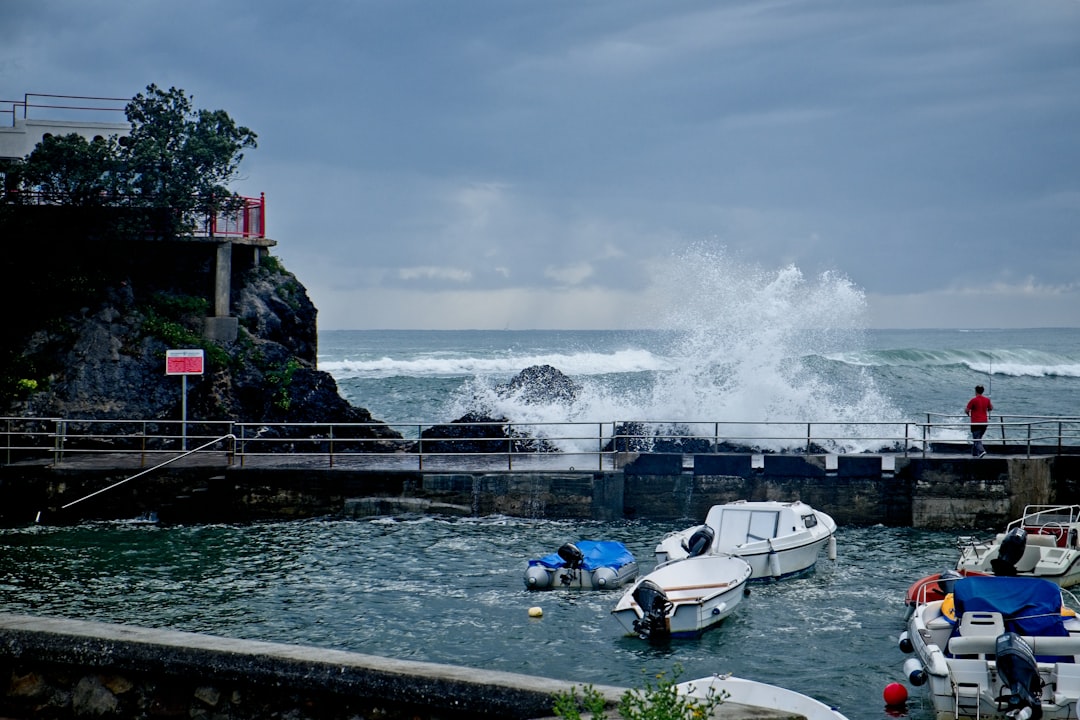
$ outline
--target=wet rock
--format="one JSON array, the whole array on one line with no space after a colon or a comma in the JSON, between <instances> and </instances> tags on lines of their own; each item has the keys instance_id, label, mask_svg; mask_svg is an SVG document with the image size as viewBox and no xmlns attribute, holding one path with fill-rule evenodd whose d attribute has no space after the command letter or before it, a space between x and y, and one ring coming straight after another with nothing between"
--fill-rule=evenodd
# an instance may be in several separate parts
<instances>
[{"instance_id":1,"label":"wet rock","mask_svg":"<svg viewBox=\"0 0 1080 720\"><path fill-rule=\"evenodd\" d=\"M521 401L530 404L543 404L552 403L571 404L577 399L582 387L552 365L539 365L525 368L508 383L497 388L497 392L504 397L515 397Z\"/></svg>"}]
</instances>

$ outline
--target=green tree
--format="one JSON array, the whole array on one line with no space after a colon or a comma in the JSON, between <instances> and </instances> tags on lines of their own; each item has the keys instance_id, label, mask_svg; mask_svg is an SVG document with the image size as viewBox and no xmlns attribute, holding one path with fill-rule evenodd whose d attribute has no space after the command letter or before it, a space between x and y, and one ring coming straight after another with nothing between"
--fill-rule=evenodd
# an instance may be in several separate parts
<instances>
[{"instance_id":1,"label":"green tree","mask_svg":"<svg viewBox=\"0 0 1080 720\"><path fill-rule=\"evenodd\" d=\"M88 140L77 134L45 137L24 160L7 169L22 190L46 194L50 204L73 207L112 205L140 209L148 212L115 216L117 231L144 234L149 230L168 237L190 231L214 213L238 208L241 199L227 187L237 176L244 149L257 147L257 134L238 124L223 110L193 109L193 97L174 87L166 91L152 84L126 104L125 113L131 128L126 136ZM19 202L19 194L9 195L9 202Z\"/></svg>"},{"instance_id":2,"label":"green tree","mask_svg":"<svg viewBox=\"0 0 1080 720\"><path fill-rule=\"evenodd\" d=\"M98 206L107 203L117 192L118 144L115 137L105 138L99 136L90 142L76 133L60 136L47 135L26 159L21 168L21 178L24 184L46 195L53 204L81 207Z\"/></svg>"},{"instance_id":3,"label":"green tree","mask_svg":"<svg viewBox=\"0 0 1080 720\"><path fill-rule=\"evenodd\" d=\"M131 126L130 134L121 138L119 158L123 169L122 193L140 207L171 208L172 231L190 230L194 223L214 212L235 208L238 198L226 185L236 177L245 148L257 146L257 135L248 128L237 125L224 110L193 110L192 97L174 87L165 92L152 83L127 105L125 111Z\"/></svg>"}]
</instances>

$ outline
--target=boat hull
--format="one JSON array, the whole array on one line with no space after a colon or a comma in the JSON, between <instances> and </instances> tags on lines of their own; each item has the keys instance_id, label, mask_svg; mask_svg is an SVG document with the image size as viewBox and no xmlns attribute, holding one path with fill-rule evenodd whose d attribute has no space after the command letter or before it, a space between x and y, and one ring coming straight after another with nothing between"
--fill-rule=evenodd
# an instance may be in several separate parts
<instances>
[{"instance_id":1,"label":"boat hull","mask_svg":"<svg viewBox=\"0 0 1080 720\"><path fill-rule=\"evenodd\" d=\"M528 566L525 575L525 583L527 588L535 590L546 590L562 588L594 590L617 589L638 578L639 570L636 562L616 567L602 567L589 571L564 568L549 568L538 565Z\"/></svg>"},{"instance_id":2,"label":"boat hull","mask_svg":"<svg viewBox=\"0 0 1080 720\"><path fill-rule=\"evenodd\" d=\"M744 561L736 557L708 555L688 558L659 565L650 573L640 578L624 592L612 613L628 634L642 636L639 622L645 620L647 612L636 601L635 592L646 580L661 589L672 606L664 618L663 636L674 638L693 638L718 625L733 612L746 594L746 585L751 573L751 567Z\"/></svg>"},{"instance_id":3,"label":"boat hull","mask_svg":"<svg viewBox=\"0 0 1080 720\"><path fill-rule=\"evenodd\" d=\"M710 508L704 525L698 525L667 535L655 547L655 556L658 564L690 557L693 536L704 528L711 529L714 537L706 552L710 554L738 556L752 567L752 581L775 580L802 575L813 570L824 546L829 545L831 557L835 555L835 523L831 517L799 501L788 503L772 501L749 502L738 501Z\"/></svg>"},{"instance_id":4,"label":"boat hull","mask_svg":"<svg viewBox=\"0 0 1080 720\"><path fill-rule=\"evenodd\" d=\"M730 708L735 705L800 717L806 720L848 720L837 709L805 695L777 686L726 675L717 675L677 684L676 690L679 694L701 700L706 699L711 695L725 698L724 705Z\"/></svg>"}]
</instances>

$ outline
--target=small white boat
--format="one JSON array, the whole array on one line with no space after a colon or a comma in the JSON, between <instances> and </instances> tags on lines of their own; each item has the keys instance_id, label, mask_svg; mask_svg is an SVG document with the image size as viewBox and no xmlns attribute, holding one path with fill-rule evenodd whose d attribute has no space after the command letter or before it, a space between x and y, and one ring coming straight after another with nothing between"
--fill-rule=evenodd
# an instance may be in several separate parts
<instances>
[{"instance_id":1,"label":"small white boat","mask_svg":"<svg viewBox=\"0 0 1080 720\"><path fill-rule=\"evenodd\" d=\"M996 535L993 540L979 541L969 536L958 537L960 553L956 568L965 571L974 571L997 575L1036 577L1049 580L1064 588L1080 584L1080 505L1029 505L1025 509L1022 517L1009 523L1004 532Z\"/></svg>"},{"instance_id":2,"label":"small white boat","mask_svg":"<svg viewBox=\"0 0 1080 720\"><path fill-rule=\"evenodd\" d=\"M556 552L540 558L529 560L524 579L527 588L536 590L559 588L604 589L618 588L638 577L638 566L632 554L621 542L582 540L575 543L565 543Z\"/></svg>"},{"instance_id":3,"label":"small white boat","mask_svg":"<svg viewBox=\"0 0 1080 720\"><path fill-rule=\"evenodd\" d=\"M918 602L900 639L900 650L914 655L904 662L904 672L911 685L928 685L936 720L963 718L1055 720L1076 719L1080 697L1080 620L1062 604L1062 589L1052 582L1038 578L971 576L957 579L950 594L943 599Z\"/></svg>"},{"instance_id":4,"label":"small white boat","mask_svg":"<svg viewBox=\"0 0 1080 720\"><path fill-rule=\"evenodd\" d=\"M751 573L750 565L738 557L724 555L700 555L658 565L653 571L641 578L623 594L612 613L628 633L653 641L662 641L672 638L696 637L717 624L733 612L748 591L746 585Z\"/></svg>"},{"instance_id":5,"label":"small white boat","mask_svg":"<svg viewBox=\"0 0 1080 720\"><path fill-rule=\"evenodd\" d=\"M736 555L752 565L752 579L779 579L806 573L814 568L822 547L828 544L829 559L836 559L835 536L836 524L830 516L801 502L756 501L752 502L741 500L711 507L706 517L705 523L666 535L655 548L656 562L661 563L701 554Z\"/></svg>"},{"instance_id":6,"label":"small white boat","mask_svg":"<svg viewBox=\"0 0 1080 720\"><path fill-rule=\"evenodd\" d=\"M758 710L766 710L811 720L848 720L837 709L803 694L777 686L727 675L716 675L676 684L678 694L702 700L707 699L711 696L725 698L722 707L736 705ZM720 711L717 716L725 716Z\"/></svg>"}]
</instances>

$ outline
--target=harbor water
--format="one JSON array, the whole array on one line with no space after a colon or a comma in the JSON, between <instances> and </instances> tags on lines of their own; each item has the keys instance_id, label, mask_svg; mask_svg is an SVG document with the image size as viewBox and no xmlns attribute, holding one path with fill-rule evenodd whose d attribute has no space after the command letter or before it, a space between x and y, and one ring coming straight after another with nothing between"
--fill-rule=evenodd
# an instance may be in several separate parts
<instances>
[{"instance_id":1,"label":"harbor water","mask_svg":"<svg viewBox=\"0 0 1080 720\"><path fill-rule=\"evenodd\" d=\"M548 554L565 542L583 538L624 541L645 572L653 566L653 546L666 533L698 522L575 522L513 518L390 517L365 520L329 519L266 524L161 527L137 522L96 523L70 527L33 526L0 530L0 611L95 620L347 650L369 654L515 672L585 683L641 687L661 674L689 679L724 672L797 690L840 708L852 720L894 717L885 709L881 691L890 682L904 682L898 636L903 628L903 592L914 578L952 566L957 554L953 533L879 527L840 527L835 562L823 553L813 574L776 583L756 583L731 617L699 638L654 645L627 634L610 614L620 591L527 590L523 579L528 559ZM906 717L925 720L933 716L920 688L910 687ZM532 606L542 607L543 617L528 617Z\"/></svg>"},{"instance_id":2,"label":"harbor water","mask_svg":"<svg viewBox=\"0 0 1080 720\"><path fill-rule=\"evenodd\" d=\"M689 679L723 672L787 687L838 707L852 720L893 717L884 707L883 687L904 679L897 639L903 628L904 590L917 578L953 566L957 555L954 533L880 527L840 527L837 560L820 559L815 573L774 584L758 584L730 617L700 638L655 646L625 634L610 614L619 591L528 591L522 581L527 562L576 539L622 540L648 572L656 543L665 533L702 522L701 517L668 524L645 519L601 523L506 517L401 517L366 520L319 519L285 523L162 527L134 522L0 528L0 611L77 618L340 649L391 657L510 671L579 682L641 687L661 674ZM320 332L319 367L333 374L344 397L387 423L444 424L476 410L517 422L918 422L929 413L950 414L957 424L950 439L966 438L963 409L977 383L985 385L999 415L1076 416L1080 387L1080 329L882 331L864 329L864 297L839 275L807 280L793 267L770 272L727 266L713 257L689 258L671 277L671 297L650 316L633 318L641 331L467 330L456 331L332 330ZM572 379L579 389L572 402L508 395L499 388L525 368L548 364ZM906 716L916 720L933 717L921 689L912 687ZM532 606L544 609L541 618L528 617Z\"/></svg>"}]
</instances>

